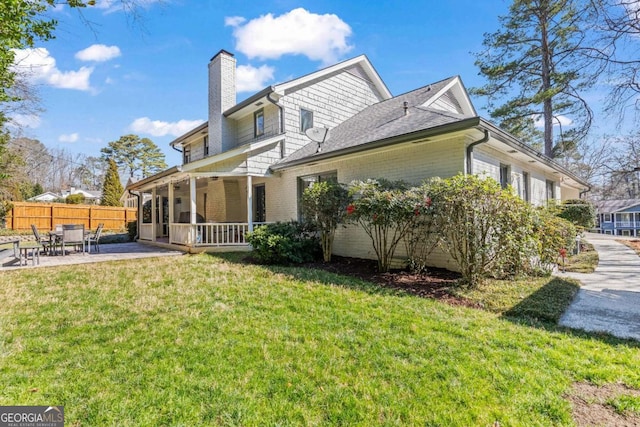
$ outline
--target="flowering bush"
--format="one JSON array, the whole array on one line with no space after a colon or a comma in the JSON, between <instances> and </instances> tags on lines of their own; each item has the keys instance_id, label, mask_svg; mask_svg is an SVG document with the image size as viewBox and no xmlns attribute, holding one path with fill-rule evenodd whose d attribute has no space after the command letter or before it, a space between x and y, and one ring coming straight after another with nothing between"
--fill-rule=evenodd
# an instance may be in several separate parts
<instances>
[{"instance_id":1,"label":"flowering bush","mask_svg":"<svg viewBox=\"0 0 640 427\"><path fill-rule=\"evenodd\" d=\"M429 184L426 183L419 187L414 187L406 191L406 196L408 201L413 206L414 212L413 223L404 238L405 247L408 259L408 266L411 271L415 273L424 273L427 269L428 258L437 245L440 235L435 229L434 224L434 210L431 197L430 198L431 189Z\"/></svg>"},{"instance_id":2,"label":"flowering bush","mask_svg":"<svg viewBox=\"0 0 640 427\"><path fill-rule=\"evenodd\" d=\"M343 222L348 213L353 213L354 206L349 204L351 199L348 191L343 185L336 182L328 181L316 183L305 189L302 198L302 210L305 220L313 223L320 233L321 243L323 254L323 260L330 263L335 232L339 224Z\"/></svg>"},{"instance_id":3,"label":"flowering bush","mask_svg":"<svg viewBox=\"0 0 640 427\"><path fill-rule=\"evenodd\" d=\"M570 222L555 215L553 211L546 208L542 208L536 211L534 226L534 232L538 245L537 251L540 263L539 267L548 274L556 262L559 254L564 250L565 254L573 249L576 243L575 239L577 235L576 227Z\"/></svg>"},{"instance_id":4,"label":"flowering bush","mask_svg":"<svg viewBox=\"0 0 640 427\"><path fill-rule=\"evenodd\" d=\"M402 180L394 182L382 179L371 179L364 181L353 181L350 186L350 193L353 198L353 202L347 206L347 220L359 224L371 239L378 262L378 271L386 273L389 269L398 244L405 238L415 224L417 215L415 200L406 192L407 186Z\"/></svg>"},{"instance_id":5,"label":"flowering bush","mask_svg":"<svg viewBox=\"0 0 640 427\"><path fill-rule=\"evenodd\" d=\"M524 273L530 264L530 258L534 254L535 246L532 236L532 218L530 206L518 197L510 190L503 190L498 182L491 178L483 178L473 175L458 175L448 179L435 179L430 182L433 203L436 207L434 214L434 226L441 234L441 246L457 264L462 275L462 282L473 287L488 276L503 276Z\"/></svg>"}]
</instances>

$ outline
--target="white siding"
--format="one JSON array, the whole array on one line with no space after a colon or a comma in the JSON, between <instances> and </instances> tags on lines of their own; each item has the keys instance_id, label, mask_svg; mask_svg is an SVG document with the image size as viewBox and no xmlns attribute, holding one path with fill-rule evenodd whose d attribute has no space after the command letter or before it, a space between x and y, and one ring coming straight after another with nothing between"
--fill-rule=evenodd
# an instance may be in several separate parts
<instances>
[{"instance_id":1,"label":"white siding","mask_svg":"<svg viewBox=\"0 0 640 427\"><path fill-rule=\"evenodd\" d=\"M313 112L314 127L325 127L332 128L361 111L368 106L381 101L381 97L370 82L357 76L358 72L353 70L351 71L344 71L295 89L287 93L279 102L285 109L285 129L287 136L284 155L288 155L310 142L309 138L300 131L300 107Z\"/></svg>"},{"instance_id":2,"label":"white siding","mask_svg":"<svg viewBox=\"0 0 640 427\"><path fill-rule=\"evenodd\" d=\"M267 203L267 221L285 221L297 218L298 208L297 193L298 177L333 171L337 171L339 182L348 183L356 179L383 178L394 180L403 180L411 184L419 184L426 179L437 176L444 177L453 176L463 171L465 147L463 137L420 144L403 144L392 149L378 150L311 166L304 166L284 171L272 179L266 181ZM338 229L334 246L334 253L338 255L374 259L375 255L369 238L364 231L354 226ZM434 265L451 269L455 268L442 253L433 253L432 260ZM397 256L399 260L405 260L404 249L400 247Z\"/></svg>"},{"instance_id":3,"label":"white siding","mask_svg":"<svg viewBox=\"0 0 640 427\"><path fill-rule=\"evenodd\" d=\"M511 167L511 172L510 183L521 197L523 197L523 172L528 172L530 175L530 201L533 205L538 206L546 204L547 200L546 187L546 181L549 180L555 182L555 194L556 200L565 200L571 198L577 197L577 190L566 187L561 187L559 181L559 175L547 172L533 164L523 161L519 161L505 153L500 152L487 146L479 146L474 149L473 158L473 172L476 174L491 177L498 181L500 178L500 164L505 164Z\"/></svg>"}]
</instances>

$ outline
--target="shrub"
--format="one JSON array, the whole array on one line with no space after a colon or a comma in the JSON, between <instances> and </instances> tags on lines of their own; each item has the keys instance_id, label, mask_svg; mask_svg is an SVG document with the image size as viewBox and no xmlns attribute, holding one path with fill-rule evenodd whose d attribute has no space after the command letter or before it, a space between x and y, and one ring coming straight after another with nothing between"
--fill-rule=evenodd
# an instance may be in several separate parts
<instances>
[{"instance_id":1,"label":"shrub","mask_svg":"<svg viewBox=\"0 0 640 427\"><path fill-rule=\"evenodd\" d=\"M352 181L350 192L353 197L353 203L347 207L348 219L360 225L371 239L377 258L379 272L388 272L394 255L398 245L410 231L415 222L414 201L406 194L406 184L400 180L394 182L382 179L370 179L366 181Z\"/></svg>"},{"instance_id":2,"label":"shrub","mask_svg":"<svg viewBox=\"0 0 640 427\"><path fill-rule=\"evenodd\" d=\"M247 241L252 245L253 250L252 254L257 261L264 264L285 264L309 262L315 260L319 255L320 244L316 232L310 226L298 222L292 221L293 222L268 224L259 227L247 235Z\"/></svg>"},{"instance_id":3,"label":"shrub","mask_svg":"<svg viewBox=\"0 0 640 427\"><path fill-rule=\"evenodd\" d=\"M568 254L572 250L576 242L575 240L577 233L575 226L570 222L557 216L551 211L544 208L537 210L534 222L534 234L538 243L539 266L548 273L557 261L563 248Z\"/></svg>"},{"instance_id":4,"label":"shrub","mask_svg":"<svg viewBox=\"0 0 640 427\"><path fill-rule=\"evenodd\" d=\"M136 236L137 236L137 221L131 221L127 223L127 232L129 240L130 241L134 241Z\"/></svg>"},{"instance_id":5,"label":"shrub","mask_svg":"<svg viewBox=\"0 0 640 427\"><path fill-rule=\"evenodd\" d=\"M431 181L435 226L442 234L441 246L457 265L462 276L462 283L473 287L489 276L500 277L506 275L514 275L526 272L529 260L535 248L532 239L532 224L531 208L510 190L503 190L498 182L491 178L484 179L474 175L459 175L445 180L435 179Z\"/></svg>"},{"instance_id":6,"label":"shrub","mask_svg":"<svg viewBox=\"0 0 640 427\"><path fill-rule=\"evenodd\" d=\"M576 226L586 229L592 229L595 225L596 215L594 206L588 201L580 199L565 200L559 208L560 210L557 216L569 221Z\"/></svg>"},{"instance_id":7,"label":"shrub","mask_svg":"<svg viewBox=\"0 0 640 427\"><path fill-rule=\"evenodd\" d=\"M0 223L4 224L5 219L7 214L13 209L13 205L10 201L6 200L0 200Z\"/></svg>"},{"instance_id":8,"label":"shrub","mask_svg":"<svg viewBox=\"0 0 640 427\"><path fill-rule=\"evenodd\" d=\"M439 242L440 236L435 227L435 223L434 210L432 206L431 191L431 186L425 182L422 186L409 189L406 193L407 198L410 202L414 209L414 221L408 232L404 238L405 247L408 259L408 266L410 271L414 273L425 273L427 270L428 258Z\"/></svg>"},{"instance_id":9,"label":"shrub","mask_svg":"<svg viewBox=\"0 0 640 427\"><path fill-rule=\"evenodd\" d=\"M67 196L65 200L66 205L67 204L83 204L85 201L85 196L81 194L72 194L68 196Z\"/></svg>"},{"instance_id":10,"label":"shrub","mask_svg":"<svg viewBox=\"0 0 640 427\"><path fill-rule=\"evenodd\" d=\"M303 215L306 221L313 223L320 233L320 238L324 262L330 262L335 232L339 224L343 222L346 216L346 209L351 200L348 190L341 184L331 181L318 182L305 189L302 198L302 207Z\"/></svg>"}]
</instances>

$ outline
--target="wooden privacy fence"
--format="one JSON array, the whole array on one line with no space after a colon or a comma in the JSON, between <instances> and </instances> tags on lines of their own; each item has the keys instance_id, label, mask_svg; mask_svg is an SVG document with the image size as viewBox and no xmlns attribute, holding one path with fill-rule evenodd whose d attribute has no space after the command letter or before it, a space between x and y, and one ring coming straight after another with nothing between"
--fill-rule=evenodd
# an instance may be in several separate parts
<instances>
[{"instance_id":1,"label":"wooden privacy fence","mask_svg":"<svg viewBox=\"0 0 640 427\"><path fill-rule=\"evenodd\" d=\"M57 224L84 224L86 229L96 229L99 223L104 223L104 230L124 230L129 222L136 221L137 217L137 208L132 208L88 205L74 205L54 203L50 204L21 202L12 202L13 206L6 217L6 228L16 230L30 230L33 223L41 230L52 230Z\"/></svg>"}]
</instances>

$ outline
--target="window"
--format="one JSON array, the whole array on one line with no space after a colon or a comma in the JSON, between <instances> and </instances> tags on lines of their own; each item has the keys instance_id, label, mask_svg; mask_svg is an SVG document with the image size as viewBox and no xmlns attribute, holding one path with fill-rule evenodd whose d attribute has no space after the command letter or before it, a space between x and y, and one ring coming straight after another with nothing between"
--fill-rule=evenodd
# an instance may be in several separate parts
<instances>
[{"instance_id":1,"label":"window","mask_svg":"<svg viewBox=\"0 0 640 427\"><path fill-rule=\"evenodd\" d=\"M264 113L263 109L259 109L261 110L255 112L254 115L254 136L257 137L263 135L264 135Z\"/></svg>"},{"instance_id":2,"label":"window","mask_svg":"<svg viewBox=\"0 0 640 427\"><path fill-rule=\"evenodd\" d=\"M547 200L555 200L555 182L550 180L546 180L546 196Z\"/></svg>"},{"instance_id":3,"label":"window","mask_svg":"<svg viewBox=\"0 0 640 427\"><path fill-rule=\"evenodd\" d=\"M185 146L183 149L183 163L185 164L190 162L191 160L191 147L189 146Z\"/></svg>"},{"instance_id":4,"label":"window","mask_svg":"<svg viewBox=\"0 0 640 427\"><path fill-rule=\"evenodd\" d=\"M254 216L253 221L257 223L262 223L266 221L266 197L265 184L254 186L254 192L253 190L254 199Z\"/></svg>"},{"instance_id":5,"label":"window","mask_svg":"<svg viewBox=\"0 0 640 427\"><path fill-rule=\"evenodd\" d=\"M325 172L320 174L298 177L298 214L299 220L303 220L301 203L304 190L312 185L317 182L322 182L329 181L338 182L337 177L337 171L332 171L330 172Z\"/></svg>"},{"instance_id":6,"label":"window","mask_svg":"<svg viewBox=\"0 0 640 427\"><path fill-rule=\"evenodd\" d=\"M301 108L300 113L300 130L303 134L307 129L309 129L313 127L313 112L308 110L304 109Z\"/></svg>"},{"instance_id":7,"label":"window","mask_svg":"<svg viewBox=\"0 0 640 427\"><path fill-rule=\"evenodd\" d=\"M503 189L507 188L507 187L510 183L510 165L500 164L500 184Z\"/></svg>"},{"instance_id":8,"label":"window","mask_svg":"<svg viewBox=\"0 0 640 427\"><path fill-rule=\"evenodd\" d=\"M530 176L528 172L523 172L522 177L523 175L523 180L522 197L524 201L530 202Z\"/></svg>"},{"instance_id":9,"label":"window","mask_svg":"<svg viewBox=\"0 0 640 427\"><path fill-rule=\"evenodd\" d=\"M607 213L603 214L603 221L606 222L610 222L612 221L612 217L610 213Z\"/></svg>"},{"instance_id":10,"label":"window","mask_svg":"<svg viewBox=\"0 0 640 427\"><path fill-rule=\"evenodd\" d=\"M209 155L209 141L208 136L204 136L203 144L204 148L204 155L205 157Z\"/></svg>"}]
</instances>

